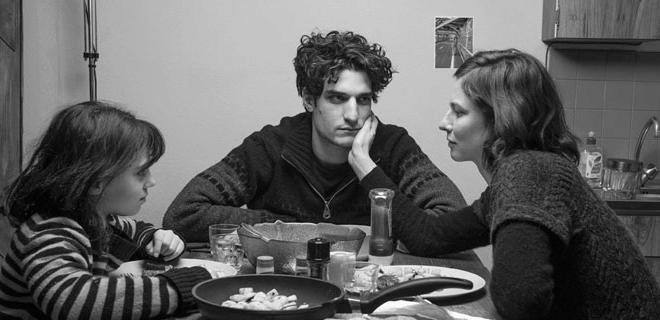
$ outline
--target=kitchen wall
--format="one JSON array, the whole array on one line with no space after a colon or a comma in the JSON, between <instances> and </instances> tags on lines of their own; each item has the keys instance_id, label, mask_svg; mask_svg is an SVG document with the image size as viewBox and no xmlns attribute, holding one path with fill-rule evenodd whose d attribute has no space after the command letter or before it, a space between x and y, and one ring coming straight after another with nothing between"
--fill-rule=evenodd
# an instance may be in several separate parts
<instances>
[{"instance_id":1,"label":"kitchen wall","mask_svg":"<svg viewBox=\"0 0 660 320\"><path fill-rule=\"evenodd\" d=\"M148 1L98 1L99 58L97 66L99 99L117 100L159 127L166 138L167 152L152 170L158 181L140 215L146 220L160 225L163 212L185 183L197 173L219 160L249 134L268 124L276 123L281 117L304 111L295 87L295 75L291 62L302 34L333 29L354 30L383 45L398 71L392 83L382 94L375 111L384 122L405 126L435 163L456 182L469 201L475 200L486 185L471 163L454 163L449 156L445 138L436 125L447 110L447 103L453 83L452 69L434 69L434 16L474 16L474 49L518 47L541 58L546 47L540 41L541 5L540 1L510 0L486 6L482 0L462 1L335 0L331 1L287 0L199 1L152 0ZM82 4L78 1L24 1L25 26L24 131L25 153L29 154L35 140L57 108L71 102L88 99L88 79L86 62L82 59L83 43Z\"/></svg>"},{"instance_id":2,"label":"kitchen wall","mask_svg":"<svg viewBox=\"0 0 660 320\"><path fill-rule=\"evenodd\" d=\"M249 134L267 124L275 123L283 116L297 113L304 110L295 88L295 75L291 62L301 35L312 31L353 30L383 45L398 71L389 87L384 91L375 110L383 121L405 126L434 162L455 181L470 203L486 186L473 164L453 162L449 156L444 134L436 127L445 112L453 83L452 69L434 69L434 16L474 16L474 50L517 47L543 60L546 46L541 42L541 1L515 0L488 1L386 0L249 0L237 1L117 0L98 1L99 59L97 66L99 98L121 102L138 115L154 123L162 130L167 142L167 152L153 168L158 184L150 192L149 199L140 213L140 218L158 225L166 208L186 182L197 173L219 160ZM88 68L82 57L83 47L82 1L24 1L24 158L28 159L34 143L55 111L67 104L88 99ZM566 78L565 86L573 84L577 93L577 72L573 78ZM477 251L489 266L489 249ZM562 55L552 53L553 60Z\"/></svg>"},{"instance_id":3,"label":"kitchen wall","mask_svg":"<svg viewBox=\"0 0 660 320\"><path fill-rule=\"evenodd\" d=\"M566 108L568 123L577 135L584 140L590 130L594 132L607 158L620 158L633 159L637 140L643 126L652 115L660 118L660 52L637 52L635 46L629 49L621 48L617 50L591 50L551 49L549 56L549 70L557 84ZM660 165L660 139L653 137L653 133L649 131L639 157L645 164L652 163Z\"/></svg>"}]
</instances>

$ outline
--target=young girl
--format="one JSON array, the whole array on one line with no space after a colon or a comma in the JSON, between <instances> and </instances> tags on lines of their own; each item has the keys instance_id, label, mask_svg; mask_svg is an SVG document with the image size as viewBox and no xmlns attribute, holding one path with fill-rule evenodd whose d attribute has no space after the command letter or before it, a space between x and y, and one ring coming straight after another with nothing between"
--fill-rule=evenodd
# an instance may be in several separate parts
<instances>
[{"instance_id":1,"label":"young girl","mask_svg":"<svg viewBox=\"0 0 660 320\"><path fill-rule=\"evenodd\" d=\"M0 318L35 319L94 319L153 318L185 311L195 305L190 290L194 284L212 277L204 267L174 269L154 277L109 277L109 273L125 261L148 258L166 260L176 259L184 250L184 241L170 230L155 229L152 225L129 218L137 213L155 182L148 169L164 152L163 138L155 126L105 102L87 102L71 106L57 113L47 129L25 169L10 187L7 199L10 220L17 229L0 271Z\"/></svg>"},{"instance_id":2,"label":"young girl","mask_svg":"<svg viewBox=\"0 0 660 320\"><path fill-rule=\"evenodd\" d=\"M660 289L640 251L614 212L593 192L580 175L576 166L579 156L576 139L566 126L562 105L552 80L542 64L531 55L512 49L477 53L458 68L455 74L457 80L449 110L440 123L440 129L446 132L451 156L455 161L473 161L488 184L487 188L472 206L458 212L437 216L408 213L393 216L394 231L413 254L436 255L493 243L493 264L490 292L494 305L502 317L508 319L660 319Z\"/></svg>"}]
</instances>

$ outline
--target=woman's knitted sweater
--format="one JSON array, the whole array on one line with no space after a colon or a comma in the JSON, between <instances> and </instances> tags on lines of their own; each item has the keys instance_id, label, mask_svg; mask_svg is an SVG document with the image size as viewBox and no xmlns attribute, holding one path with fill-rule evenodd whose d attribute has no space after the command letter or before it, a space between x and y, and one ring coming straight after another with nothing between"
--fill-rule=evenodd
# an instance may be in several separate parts
<instances>
[{"instance_id":1,"label":"woman's knitted sweater","mask_svg":"<svg viewBox=\"0 0 660 320\"><path fill-rule=\"evenodd\" d=\"M86 233L76 221L62 217L46 218L36 214L18 228L13 237L10 248L0 269L0 319L88 319L155 318L184 311L196 306L190 291L194 284L211 278L207 270L201 267L174 269L155 277L108 276L110 272L129 259L142 258L144 254L144 247L152 240L155 229L152 225L123 217L113 217L111 222L114 232L111 236L108 253L99 256L92 252L90 241Z\"/></svg>"},{"instance_id":2,"label":"woman's knitted sweater","mask_svg":"<svg viewBox=\"0 0 660 320\"><path fill-rule=\"evenodd\" d=\"M413 253L428 252L446 252L451 235L428 234L423 230L433 230L434 225L444 225L457 221L453 228L461 226L483 242L484 232L474 232L487 227L494 249L493 280L490 287L493 299L498 311L513 310L517 306L506 306L514 301L542 297L547 306L516 317L542 319L660 319L660 290L639 249L631 237L629 232L610 208L594 194L579 174L574 163L561 156L547 152L521 151L500 160L494 170L490 185L471 209L434 219L418 216L393 218L398 233ZM530 252L525 256L506 255L506 252ZM518 268L517 264L528 264L531 268ZM540 283L536 286L526 286L529 281Z\"/></svg>"}]
</instances>

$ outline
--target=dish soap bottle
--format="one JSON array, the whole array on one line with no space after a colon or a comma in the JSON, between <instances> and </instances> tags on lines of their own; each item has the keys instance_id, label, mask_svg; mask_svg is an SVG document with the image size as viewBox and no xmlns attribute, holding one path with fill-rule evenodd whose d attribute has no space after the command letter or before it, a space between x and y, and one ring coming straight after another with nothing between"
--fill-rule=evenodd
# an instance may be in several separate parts
<instances>
[{"instance_id":1,"label":"dish soap bottle","mask_svg":"<svg viewBox=\"0 0 660 320\"><path fill-rule=\"evenodd\" d=\"M594 132L590 131L588 135L584 149L581 151L579 167L580 172L591 188L601 188L601 181L603 165L603 161L602 148L597 143Z\"/></svg>"}]
</instances>

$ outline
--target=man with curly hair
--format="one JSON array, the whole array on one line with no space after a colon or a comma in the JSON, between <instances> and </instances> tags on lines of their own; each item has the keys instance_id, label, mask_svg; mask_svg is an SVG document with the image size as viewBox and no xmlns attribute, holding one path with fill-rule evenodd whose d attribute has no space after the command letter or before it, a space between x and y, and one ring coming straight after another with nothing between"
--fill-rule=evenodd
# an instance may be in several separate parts
<instances>
[{"instance_id":1,"label":"man with curly hair","mask_svg":"<svg viewBox=\"0 0 660 320\"><path fill-rule=\"evenodd\" d=\"M314 33L302 37L293 62L297 76L296 85L306 111L297 115L283 118L277 126L268 125L249 136L222 160L199 174L189 182L169 207L162 224L180 233L189 241L207 241L207 226L217 223L256 223L280 220L290 222L325 222L339 224L370 224L370 209L369 190L375 188L388 188L395 191L393 209L403 212L420 211L430 215L436 215L465 206L465 201L455 184L435 166L403 128L380 122L371 109L379 94L390 82L394 73L391 62L379 44L370 44L363 36L350 32L333 31L326 34Z\"/></svg>"}]
</instances>

